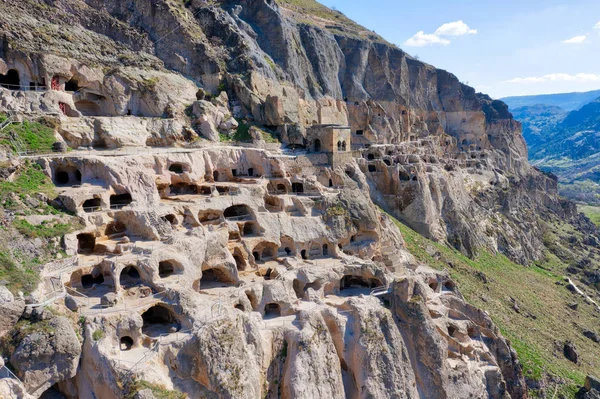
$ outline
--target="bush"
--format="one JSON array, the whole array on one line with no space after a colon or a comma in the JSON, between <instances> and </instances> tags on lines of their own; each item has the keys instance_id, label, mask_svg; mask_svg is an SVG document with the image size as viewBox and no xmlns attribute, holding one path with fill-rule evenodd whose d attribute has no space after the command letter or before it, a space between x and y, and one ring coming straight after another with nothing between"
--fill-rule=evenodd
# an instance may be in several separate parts
<instances>
[{"instance_id":1,"label":"bush","mask_svg":"<svg viewBox=\"0 0 600 399\"><path fill-rule=\"evenodd\" d=\"M92 335L92 339L95 341L97 341L101 339L105 336L105 333L101 330L95 330Z\"/></svg>"}]
</instances>

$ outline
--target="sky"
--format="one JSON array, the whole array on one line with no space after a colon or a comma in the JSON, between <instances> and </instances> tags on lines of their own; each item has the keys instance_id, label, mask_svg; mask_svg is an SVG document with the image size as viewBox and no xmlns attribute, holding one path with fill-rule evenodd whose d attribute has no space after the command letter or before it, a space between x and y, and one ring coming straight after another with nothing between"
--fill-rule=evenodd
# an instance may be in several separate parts
<instances>
[{"instance_id":1,"label":"sky","mask_svg":"<svg viewBox=\"0 0 600 399\"><path fill-rule=\"evenodd\" d=\"M324 5L334 8L423 61L453 73L462 81L495 98L518 95L546 94L595 90L600 89L600 0L504 0L500 1L480 0L409 0L320 0Z\"/></svg>"}]
</instances>

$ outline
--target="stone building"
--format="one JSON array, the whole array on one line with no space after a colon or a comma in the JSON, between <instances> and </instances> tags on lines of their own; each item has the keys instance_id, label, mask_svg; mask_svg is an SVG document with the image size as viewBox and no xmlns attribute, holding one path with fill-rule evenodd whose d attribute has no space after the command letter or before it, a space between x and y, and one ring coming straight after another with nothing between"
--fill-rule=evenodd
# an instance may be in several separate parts
<instances>
[{"instance_id":1,"label":"stone building","mask_svg":"<svg viewBox=\"0 0 600 399\"><path fill-rule=\"evenodd\" d=\"M307 129L307 133L306 137L307 143L307 149L312 152L321 153L326 153L328 156L329 164L333 167L347 162L352 159L351 142L351 128L347 126L337 125L329 124L331 125L314 125Z\"/></svg>"}]
</instances>

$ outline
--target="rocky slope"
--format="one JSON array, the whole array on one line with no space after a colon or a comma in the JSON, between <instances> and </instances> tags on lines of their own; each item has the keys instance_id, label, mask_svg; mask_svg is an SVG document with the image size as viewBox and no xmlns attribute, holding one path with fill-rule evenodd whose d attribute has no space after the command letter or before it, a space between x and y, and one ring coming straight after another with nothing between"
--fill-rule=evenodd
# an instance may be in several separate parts
<instances>
[{"instance_id":1,"label":"rocky slope","mask_svg":"<svg viewBox=\"0 0 600 399\"><path fill-rule=\"evenodd\" d=\"M378 206L429 238L475 257L481 253L499 253L525 265L544 258L548 222L569 223L587 239L585 257L595 260L598 231L572 204L558 198L556 181L530 167L521 130L505 104L478 93L449 74L417 60L334 11L311 1L42 0L0 3L0 106L8 115L1 134L12 169L6 178L16 183L29 167L23 156L35 141L19 121L39 120L53 129L55 151L70 148L70 152L28 156L57 187L46 201L78 221L60 234L63 260L39 263L40 280L22 316L3 319L5 354L18 378L7 378L12 394L37 397L49 389L69 398L178 395L177 390L191 397L256 398L374 397L379 398L526 398L528 394L522 368L513 349L487 313L468 304L447 272L433 269L410 254L396 225ZM25 192L5 223L11 228L15 212L32 213ZM594 260L572 274L578 283L597 267ZM21 309L20 285L8 284L18 298L7 298L8 306ZM19 253L3 247L7 258L17 260ZM584 288L592 300L599 295L592 285ZM44 231L43 219L27 219Z\"/></svg>"}]
</instances>

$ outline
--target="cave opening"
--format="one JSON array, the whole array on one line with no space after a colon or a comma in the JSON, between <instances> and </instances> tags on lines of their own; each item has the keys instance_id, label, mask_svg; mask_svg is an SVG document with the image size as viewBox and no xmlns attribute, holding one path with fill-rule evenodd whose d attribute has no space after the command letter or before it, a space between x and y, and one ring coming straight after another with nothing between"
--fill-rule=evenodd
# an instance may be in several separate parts
<instances>
[{"instance_id":1,"label":"cave opening","mask_svg":"<svg viewBox=\"0 0 600 399\"><path fill-rule=\"evenodd\" d=\"M20 79L18 71L14 69L10 69L6 75L0 75L0 86L1 86L10 90L21 90L20 83Z\"/></svg>"},{"instance_id":2,"label":"cave opening","mask_svg":"<svg viewBox=\"0 0 600 399\"><path fill-rule=\"evenodd\" d=\"M75 92L79 90L80 90L80 88L76 79L73 78L71 79L65 83L65 91L70 92Z\"/></svg>"},{"instance_id":3,"label":"cave opening","mask_svg":"<svg viewBox=\"0 0 600 399\"><path fill-rule=\"evenodd\" d=\"M165 306L158 304L150 308L142 314L143 325L142 330L143 333L151 337L155 337L170 332L177 332L180 326L177 317L174 312Z\"/></svg>"},{"instance_id":4,"label":"cave opening","mask_svg":"<svg viewBox=\"0 0 600 399\"><path fill-rule=\"evenodd\" d=\"M131 194L127 193L123 193L125 194L119 194L111 195L110 198L110 205L111 209L120 209L130 204L133 200Z\"/></svg>"},{"instance_id":5,"label":"cave opening","mask_svg":"<svg viewBox=\"0 0 600 399\"><path fill-rule=\"evenodd\" d=\"M177 268L175 262L170 260L167 260L159 262L159 277L164 278L168 277L174 274L175 274Z\"/></svg>"},{"instance_id":6,"label":"cave opening","mask_svg":"<svg viewBox=\"0 0 600 399\"><path fill-rule=\"evenodd\" d=\"M93 234L89 233L81 233L77 235L78 245L78 254L90 254L94 252L96 242L96 238Z\"/></svg>"},{"instance_id":7,"label":"cave opening","mask_svg":"<svg viewBox=\"0 0 600 399\"><path fill-rule=\"evenodd\" d=\"M266 303L264 310L265 314L265 318L269 319L270 318L276 318L281 316L281 309L279 304L275 303L268 303L267 305Z\"/></svg>"},{"instance_id":8,"label":"cave opening","mask_svg":"<svg viewBox=\"0 0 600 399\"><path fill-rule=\"evenodd\" d=\"M126 351L130 350L133 347L134 343L134 342L132 338L128 336L124 336L120 338L120 350L122 351Z\"/></svg>"},{"instance_id":9,"label":"cave opening","mask_svg":"<svg viewBox=\"0 0 600 399\"><path fill-rule=\"evenodd\" d=\"M119 281L121 286L125 288L125 287L129 287L141 284L141 277L138 269L134 266L129 265L131 266L127 266L121 271Z\"/></svg>"},{"instance_id":10,"label":"cave opening","mask_svg":"<svg viewBox=\"0 0 600 399\"><path fill-rule=\"evenodd\" d=\"M82 206L83 210L88 213L93 212L99 211L101 207L102 203L100 198L94 198L84 201L84 202Z\"/></svg>"},{"instance_id":11,"label":"cave opening","mask_svg":"<svg viewBox=\"0 0 600 399\"><path fill-rule=\"evenodd\" d=\"M170 164L169 171L178 174L183 174L184 172L184 168L182 164L175 163L171 165Z\"/></svg>"},{"instance_id":12,"label":"cave opening","mask_svg":"<svg viewBox=\"0 0 600 399\"><path fill-rule=\"evenodd\" d=\"M293 184L292 182L292 192L295 193L302 193L304 192L304 188L303 184L298 182L294 182Z\"/></svg>"},{"instance_id":13,"label":"cave opening","mask_svg":"<svg viewBox=\"0 0 600 399\"><path fill-rule=\"evenodd\" d=\"M366 278L361 276L353 275L345 275L340 281L340 291L351 289L366 289L364 288L370 289L382 286L382 282L376 278Z\"/></svg>"},{"instance_id":14,"label":"cave opening","mask_svg":"<svg viewBox=\"0 0 600 399\"><path fill-rule=\"evenodd\" d=\"M244 219L251 216L250 209L245 205L235 205L225 209L224 214L225 218L230 219Z\"/></svg>"},{"instance_id":15,"label":"cave opening","mask_svg":"<svg viewBox=\"0 0 600 399\"><path fill-rule=\"evenodd\" d=\"M95 276L92 274L86 274L81 277L81 283L83 288L85 289L89 289L93 287L95 285L100 285L104 283L104 276L101 274L97 274L99 275Z\"/></svg>"}]
</instances>

